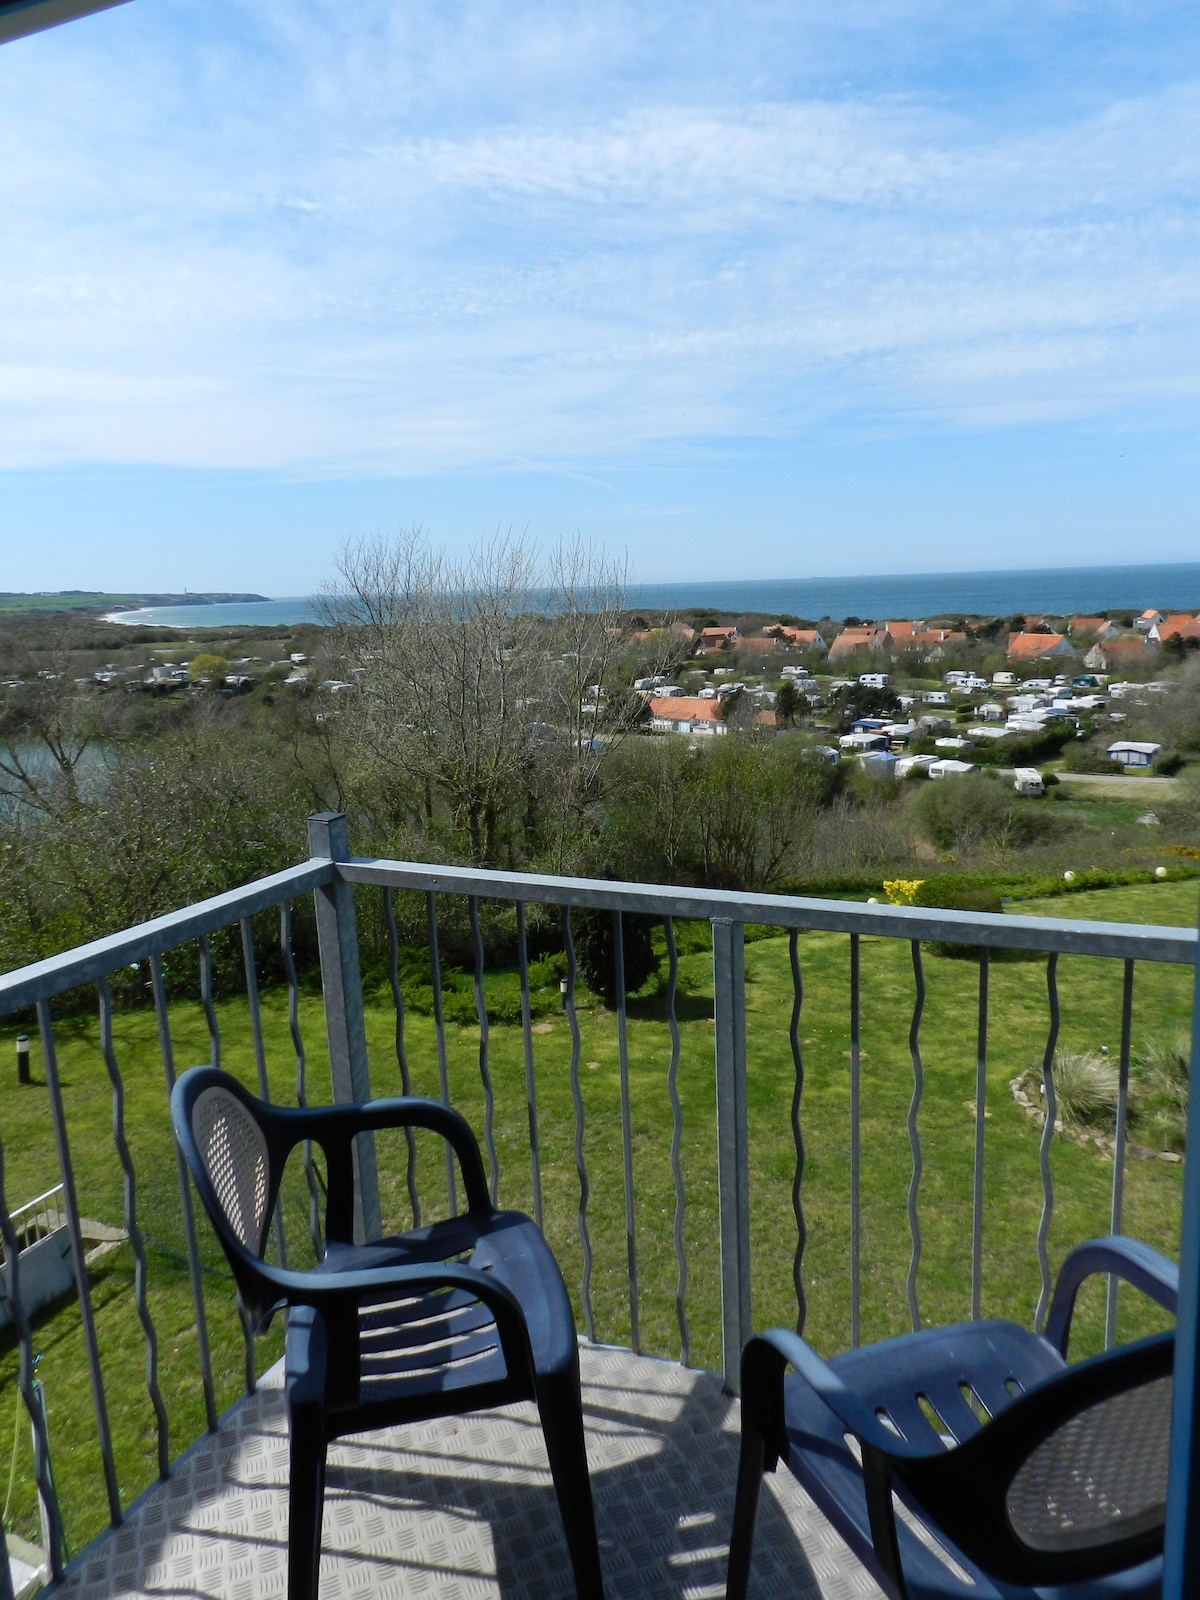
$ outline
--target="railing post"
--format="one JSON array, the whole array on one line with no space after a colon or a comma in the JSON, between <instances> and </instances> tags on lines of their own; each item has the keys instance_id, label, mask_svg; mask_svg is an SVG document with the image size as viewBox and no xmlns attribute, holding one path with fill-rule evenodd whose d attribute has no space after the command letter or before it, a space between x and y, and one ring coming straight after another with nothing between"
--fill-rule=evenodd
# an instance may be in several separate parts
<instances>
[{"instance_id":1,"label":"railing post","mask_svg":"<svg viewBox=\"0 0 1200 1600\"><path fill-rule=\"evenodd\" d=\"M334 1100L338 1102L361 1102L371 1098L353 886L336 873L328 883L314 891L317 930ZM359 1134L355 1142L355 1239L361 1241L380 1237L381 1217L374 1139L372 1134ZM337 862L351 859L347 818L343 813L321 813L308 818L308 839L311 856Z\"/></svg>"},{"instance_id":2,"label":"railing post","mask_svg":"<svg viewBox=\"0 0 1200 1600\"><path fill-rule=\"evenodd\" d=\"M0 1520L0 1600L13 1600L13 1586L5 1533L2 1520Z\"/></svg>"},{"instance_id":3,"label":"railing post","mask_svg":"<svg viewBox=\"0 0 1200 1600\"><path fill-rule=\"evenodd\" d=\"M1200 1093L1200 963L1198 959L1194 986L1191 1064L1181 1240L1171 1442L1164 1557L1163 1600L1192 1600L1200 1590L1200 1355Z\"/></svg>"},{"instance_id":4,"label":"railing post","mask_svg":"<svg viewBox=\"0 0 1200 1600\"><path fill-rule=\"evenodd\" d=\"M751 1332L748 1127L744 949L743 922L730 919L712 919L719 1199L724 1386L728 1392L736 1394L739 1388L741 1351Z\"/></svg>"}]
</instances>

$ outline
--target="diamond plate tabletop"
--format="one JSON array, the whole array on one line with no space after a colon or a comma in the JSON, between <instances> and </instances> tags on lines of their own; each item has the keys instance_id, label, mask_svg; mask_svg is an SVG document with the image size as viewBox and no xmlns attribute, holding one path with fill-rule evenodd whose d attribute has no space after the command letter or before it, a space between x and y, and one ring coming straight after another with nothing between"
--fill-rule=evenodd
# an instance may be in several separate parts
<instances>
[{"instance_id":1,"label":"diamond plate tabletop","mask_svg":"<svg viewBox=\"0 0 1200 1600\"><path fill-rule=\"evenodd\" d=\"M351 1600L417 1596L432 1600L556 1600L574 1595L569 1564L535 1407L521 1405L342 1440L330 1449L323 1529L321 1596ZM712 1600L723 1595L738 1446L738 1409L714 1375L584 1343L581 1348L585 1426L608 1600ZM123 1595L158 1600L284 1600L286 1592L287 1437L278 1370L176 1467L175 1477L139 1501L125 1523L83 1560L59 1589L72 1600L108 1600ZM788 1474L768 1475L758 1520L751 1596L794 1600L872 1600L881 1593Z\"/></svg>"}]
</instances>

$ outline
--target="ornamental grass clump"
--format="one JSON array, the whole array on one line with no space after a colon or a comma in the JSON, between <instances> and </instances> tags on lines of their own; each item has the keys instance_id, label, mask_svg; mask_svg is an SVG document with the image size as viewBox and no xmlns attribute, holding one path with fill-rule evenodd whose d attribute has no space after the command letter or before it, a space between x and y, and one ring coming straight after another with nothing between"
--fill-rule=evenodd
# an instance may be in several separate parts
<instances>
[{"instance_id":1,"label":"ornamental grass clump","mask_svg":"<svg viewBox=\"0 0 1200 1600\"><path fill-rule=\"evenodd\" d=\"M1136 1055L1131 1076L1131 1111L1141 1139L1162 1150L1182 1151L1185 1142L1190 1073L1190 1038L1182 1028L1167 1036L1148 1041Z\"/></svg>"},{"instance_id":2,"label":"ornamental grass clump","mask_svg":"<svg viewBox=\"0 0 1200 1600\"><path fill-rule=\"evenodd\" d=\"M1070 1053L1057 1051L1052 1066L1057 1115L1065 1127L1109 1130L1115 1126L1119 1094L1119 1069L1108 1056L1095 1052Z\"/></svg>"}]
</instances>

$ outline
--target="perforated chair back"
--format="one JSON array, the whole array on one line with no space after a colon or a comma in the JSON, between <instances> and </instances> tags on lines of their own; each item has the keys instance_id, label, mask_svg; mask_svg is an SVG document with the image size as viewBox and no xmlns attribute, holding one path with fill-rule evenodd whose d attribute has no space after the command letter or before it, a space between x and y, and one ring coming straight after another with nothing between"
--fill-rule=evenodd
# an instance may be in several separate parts
<instances>
[{"instance_id":1,"label":"perforated chair back","mask_svg":"<svg viewBox=\"0 0 1200 1600\"><path fill-rule=\"evenodd\" d=\"M207 1178L229 1228L244 1247L258 1257L263 1255L269 1218L270 1160L266 1139L251 1111L242 1101L222 1087L209 1087L198 1095L192 1109L192 1130Z\"/></svg>"},{"instance_id":2,"label":"perforated chair back","mask_svg":"<svg viewBox=\"0 0 1200 1600\"><path fill-rule=\"evenodd\" d=\"M1081 1411L1040 1442L1015 1475L1006 1494L1005 1507L1013 1535L1031 1551L1068 1552L1119 1543L1165 1525L1173 1380L1165 1375L1109 1397Z\"/></svg>"}]
</instances>

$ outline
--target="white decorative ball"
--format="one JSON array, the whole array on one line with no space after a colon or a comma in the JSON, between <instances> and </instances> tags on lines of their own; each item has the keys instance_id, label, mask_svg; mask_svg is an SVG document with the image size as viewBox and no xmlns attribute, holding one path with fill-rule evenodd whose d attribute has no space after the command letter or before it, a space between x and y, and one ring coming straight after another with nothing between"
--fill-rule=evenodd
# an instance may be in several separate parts
<instances>
[{"instance_id":1,"label":"white decorative ball","mask_svg":"<svg viewBox=\"0 0 1200 1600\"><path fill-rule=\"evenodd\" d=\"M1074 871L1070 870L1065 870L1063 876L1065 881L1069 883L1074 881L1076 875Z\"/></svg>"},{"instance_id":2,"label":"white decorative ball","mask_svg":"<svg viewBox=\"0 0 1200 1600\"><path fill-rule=\"evenodd\" d=\"M1160 865L1155 868L1155 876L1161 879L1167 877L1167 867Z\"/></svg>"},{"instance_id":3,"label":"white decorative ball","mask_svg":"<svg viewBox=\"0 0 1200 1600\"><path fill-rule=\"evenodd\" d=\"M875 905L879 904L878 897L869 897L866 903L869 905Z\"/></svg>"}]
</instances>

